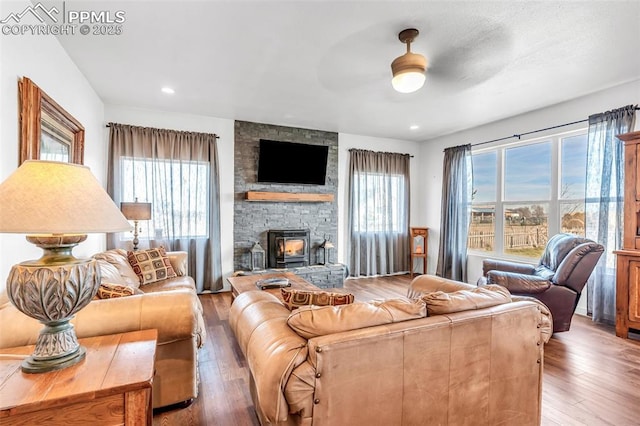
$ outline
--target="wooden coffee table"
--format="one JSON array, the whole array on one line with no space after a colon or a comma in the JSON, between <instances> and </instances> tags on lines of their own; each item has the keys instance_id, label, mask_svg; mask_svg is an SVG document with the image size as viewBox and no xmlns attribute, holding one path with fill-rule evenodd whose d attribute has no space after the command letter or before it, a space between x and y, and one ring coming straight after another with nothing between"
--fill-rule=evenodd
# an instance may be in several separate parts
<instances>
[{"instance_id":1,"label":"wooden coffee table","mask_svg":"<svg viewBox=\"0 0 640 426\"><path fill-rule=\"evenodd\" d=\"M276 273L270 273L228 277L227 279L231 286L233 299L240 294L247 291L260 291L256 284L257 281L270 278L287 278L291 284L291 286L286 288L316 291L321 289L311 283L291 272L284 272L280 273ZM282 299L280 288L263 290L271 293Z\"/></svg>"},{"instance_id":2,"label":"wooden coffee table","mask_svg":"<svg viewBox=\"0 0 640 426\"><path fill-rule=\"evenodd\" d=\"M61 425L82 424L101 424L152 425L152 382L154 377L157 329L79 339L80 343L86 348L86 359L68 368L44 373L28 374L21 371L21 359L0 359L0 425L26 425L49 424ZM28 355L33 352L34 346L0 349L3 354Z\"/></svg>"}]
</instances>

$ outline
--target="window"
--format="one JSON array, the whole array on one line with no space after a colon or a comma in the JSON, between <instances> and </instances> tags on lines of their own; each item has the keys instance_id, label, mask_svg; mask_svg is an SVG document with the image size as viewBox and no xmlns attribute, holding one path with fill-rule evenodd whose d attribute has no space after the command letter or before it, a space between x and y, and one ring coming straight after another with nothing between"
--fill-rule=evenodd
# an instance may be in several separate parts
<instances>
[{"instance_id":1,"label":"window","mask_svg":"<svg viewBox=\"0 0 640 426\"><path fill-rule=\"evenodd\" d=\"M470 250L488 251L509 256L539 259L550 236L563 231L584 236L586 155L587 139L586 129L536 140L527 141L486 149L480 149L473 153L473 171L474 179L471 224L468 243Z\"/></svg>"},{"instance_id":2,"label":"window","mask_svg":"<svg viewBox=\"0 0 640 426\"><path fill-rule=\"evenodd\" d=\"M469 232L468 246L470 250L476 250L493 251L495 246L494 242L495 234L495 212L497 188L497 151L485 152L487 153L473 154L472 159L473 175L474 179L472 197L472 221Z\"/></svg>"},{"instance_id":3,"label":"window","mask_svg":"<svg viewBox=\"0 0 640 426\"><path fill-rule=\"evenodd\" d=\"M358 219L354 226L354 232L379 232L406 233L407 225L405 218L408 214L404 211L405 181L403 175L386 175L375 173L355 173L353 180L354 189L353 193L359 197L358 204L360 208L358 212Z\"/></svg>"},{"instance_id":4,"label":"window","mask_svg":"<svg viewBox=\"0 0 640 426\"><path fill-rule=\"evenodd\" d=\"M209 220L208 210L209 178L209 163L194 161L180 161L141 159L134 159L130 157L122 157L122 185L121 192L123 200L138 200L152 203L152 219L140 225L148 227L149 232L142 232L143 237L153 235L157 240L169 236L173 238L208 238ZM189 188L188 194L184 193L183 188Z\"/></svg>"},{"instance_id":5,"label":"window","mask_svg":"<svg viewBox=\"0 0 640 426\"><path fill-rule=\"evenodd\" d=\"M587 145L587 133L565 138L561 141L561 162L560 203L561 231L578 235L585 236L585 213L586 173Z\"/></svg>"}]
</instances>

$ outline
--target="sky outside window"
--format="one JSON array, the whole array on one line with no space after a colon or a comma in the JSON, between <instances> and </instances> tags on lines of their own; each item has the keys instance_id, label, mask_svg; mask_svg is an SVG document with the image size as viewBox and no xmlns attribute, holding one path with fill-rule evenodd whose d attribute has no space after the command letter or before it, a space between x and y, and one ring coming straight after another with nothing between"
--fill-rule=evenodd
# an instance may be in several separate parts
<instances>
[{"instance_id":1,"label":"sky outside window","mask_svg":"<svg viewBox=\"0 0 640 426\"><path fill-rule=\"evenodd\" d=\"M497 173L497 153L496 151L472 155L473 173L473 191L474 189L473 203L487 203L496 201Z\"/></svg>"},{"instance_id":2,"label":"sky outside window","mask_svg":"<svg viewBox=\"0 0 640 426\"><path fill-rule=\"evenodd\" d=\"M549 200L551 196L551 142L543 142L505 150L505 200L511 201Z\"/></svg>"},{"instance_id":3,"label":"sky outside window","mask_svg":"<svg viewBox=\"0 0 640 426\"><path fill-rule=\"evenodd\" d=\"M574 136L562 139L561 150L561 178L560 197L563 199L584 199L585 195L586 176L587 138L586 134Z\"/></svg>"}]
</instances>

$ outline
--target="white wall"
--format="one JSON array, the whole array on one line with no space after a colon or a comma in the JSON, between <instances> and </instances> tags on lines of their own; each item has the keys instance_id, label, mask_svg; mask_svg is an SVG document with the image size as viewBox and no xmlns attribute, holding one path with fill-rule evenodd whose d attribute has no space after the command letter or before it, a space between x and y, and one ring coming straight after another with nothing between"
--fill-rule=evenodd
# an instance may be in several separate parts
<instances>
[{"instance_id":1,"label":"white wall","mask_svg":"<svg viewBox=\"0 0 640 426\"><path fill-rule=\"evenodd\" d=\"M394 139L379 138L343 133L338 134L338 159L339 181L337 201L338 205L338 216L339 220L338 229L339 240L338 245L338 262L346 263L347 250L346 246L348 219L348 177L349 149L361 149L384 152L406 153L414 156L410 164L411 188L410 226L425 226L424 215L419 214L419 207L422 203L421 198L424 192L419 177L421 173L421 162L419 157L420 149L420 143Z\"/></svg>"},{"instance_id":2,"label":"white wall","mask_svg":"<svg viewBox=\"0 0 640 426\"><path fill-rule=\"evenodd\" d=\"M421 214L419 220L430 228L430 250L429 257L437 260L441 211L442 162L444 148L470 143L472 144L580 120L587 119L589 115L617 108L631 104L640 104L640 80L631 82L563 103L472 129L424 142L420 154L423 165L422 169L429 172L415 179L424 193L419 210ZM474 284L482 274L482 262L483 256L471 254L468 261L468 281ZM530 135L537 137L588 127L586 122ZM435 271L435 262L430 262L429 272ZM584 311L584 300L582 300L578 312ZM640 128L640 116L636 121L636 129ZM482 145L487 147L492 145Z\"/></svg>"},{"instance_id":3,"label":"white wall","mask_svg":"<svg viewBox=\"0 0 640 426\"><path fill-rule=\"evenodd\" d=\"M222 270L225 277L233 273L233 245L234 161L234 120L203 116L111 105L106 105L105 110L105 123L111 122L157 128L210 133L216 133L219 137L217 143L219 162L220 195L221 241ZM108 129L105 128L105 144L108 139ZM227 281L223 280L226 289L228 289Z\"/></svg>"},{"instance_id":4,"label":"white wall","mask_svg":"<svg viewBox=\"0 0 640 426\"><path fill-rule=\"evenodd\" d=\"M19 156L19 111L18 80L24 76L29 78L79 121L85 127L85 147L84 162L104 186L106 179L105 146L103 136L103 125L104 105L88 82L61 46L54 36L0 35L0 140L2 144L2 153L0 157L0 181L4 181L18 166ZM41 257L41 250L27 242L22 234L0 234L0 290L4 289L10 267L18 262ZM79 257L85 257L104 249L106 242L103 234L92 235L74 250L74 254ZM19 12L31 3L25 2L0 2L0 16L5 16L11 12Z\"/></svg>"}]
</instances>

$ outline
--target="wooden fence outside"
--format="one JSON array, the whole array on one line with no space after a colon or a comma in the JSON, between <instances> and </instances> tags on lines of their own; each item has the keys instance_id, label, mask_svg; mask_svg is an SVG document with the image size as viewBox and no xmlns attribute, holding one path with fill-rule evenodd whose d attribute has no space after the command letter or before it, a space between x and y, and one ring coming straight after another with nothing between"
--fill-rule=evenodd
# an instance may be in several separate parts
<instances>
[{"instance_id":1,"label":"wooden fence outside","mask_svg":"<svg viewBox=\"0 0 640 426\"><path fill-rule=\"evenodd\" d=\"M548 240L548 230L546 225L539 226L509 227L505 230L503 245L504 250L515 249L544 247ZM495 249L495 233L492 225L483 230L478 226L472 226L469 233L468 242L468 248L480 250L491 251ZM572 233L578 235L584 235L584 229L573 229L563 229L562 232Z\"/></svg>"}]
</instances>

